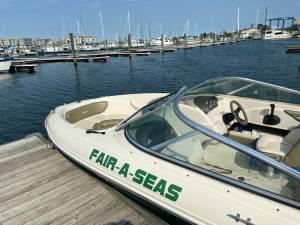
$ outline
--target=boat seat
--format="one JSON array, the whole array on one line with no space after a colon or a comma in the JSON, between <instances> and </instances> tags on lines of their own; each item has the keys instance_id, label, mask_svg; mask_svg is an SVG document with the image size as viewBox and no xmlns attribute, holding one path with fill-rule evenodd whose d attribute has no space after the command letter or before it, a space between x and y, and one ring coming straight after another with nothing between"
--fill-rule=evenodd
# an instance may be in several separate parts
<instances>
[{"instance_id":1,"label":"boat seat","mask_svg":"<svg viewBox=\"0 0 300 225\"><path fill-rule=\"evenodd\" d=\"M279 155L283 157L285 157L290 151L293 147L297 145L297 144L300 140L300 127L297 127L289 132L285 137L281 137L279 136L266 134L259 138L256 144L256 149L262 152L272 154Z\"/></svg>"},{"instance_id":2,"label":"boat seat","mask_svg":"<svg viewBox=\"0 0 300 225\"><path fill-rule=\"evenodd\" d=\"M168 122L160 117L156 116L151 122L151 120L145 123L141 124L140 125L137 129L135 133L135 138L137 142L145 147L149 148L167 141L177 137L177 136L175 131Z\"/></svg>"},{"instance_id":3,"label":"boat seat","mask_svg":"<svg viewBox=\"0 0 300 225\"><path fill-rule=\"evenodd\" d=\"M103 102L96 102L81 106L77 108L75 108L69 111L65 114L65 117L68 122L73 124L78 122L89 117L99 114L103 113L106 109L108 104L106 101L101 101Z\"/></svg>"},{"instance_id":4,"label":"boat seat","mask_svg":"<svg viewBox=\"0 0 300 225\"><path fill-rule=\"evenodd\" d=\"M286 157L284 161L285 164L291 167L293 167L300 168L300 140L289 152L286 156Z\"/></svg>"},{"instance_id":5,"label":"boat seat","mask_svg":"<svg viewBox=\"0 0 300 225\"><path fill-rule=\"evenodd\" d=\"M93 125L93 129L102 130L111 128L115 126L121 122L122 121L124 120L122 119L110 119L108 120L104 120L100 122L96 123Z\"/></svg>"}]
</instances>

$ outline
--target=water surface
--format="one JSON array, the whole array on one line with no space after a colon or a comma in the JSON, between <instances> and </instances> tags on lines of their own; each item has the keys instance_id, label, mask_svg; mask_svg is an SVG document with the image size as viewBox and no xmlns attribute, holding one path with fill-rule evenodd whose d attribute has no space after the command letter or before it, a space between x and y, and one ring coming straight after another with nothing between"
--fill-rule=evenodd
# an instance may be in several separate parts
<instances>
[{"instance_id":1,"label":"water surface","mask_svg":"<svg viewBox=\"0 0 300 225\"><path fill-rule=\"evenodd\" d=\"M250 41L205 48L196 48L188 50L179 50L173 53L159 54L153 54L143 57L134 57L131 62L126 57L113 58L107 63L79 63L78 68L74 68L72 63L39 64L37 73L31 75L26 73L8 74L0 75L0 143L4 143L18 139L34 132L42 132L45 136L44 121L50 110L60 105L82 99L87 99L96 97L131 93L152 92L171 92L185 85L191 87L201 82L211 78L223 76L241 76L259 80L300 90L300 54L286 54L286 45L300 45L300 39L285 41Z\"/></svg>"}]
</instances>

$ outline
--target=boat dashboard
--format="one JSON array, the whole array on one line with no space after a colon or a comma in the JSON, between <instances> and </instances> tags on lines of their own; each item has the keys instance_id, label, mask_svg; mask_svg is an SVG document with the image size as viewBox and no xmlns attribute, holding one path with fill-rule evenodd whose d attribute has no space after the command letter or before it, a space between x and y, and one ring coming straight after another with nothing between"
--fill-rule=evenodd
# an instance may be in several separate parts
<instances>
[{"instance_id":1,"label":"boat dashboard","mask_svg":"<svg viewBox=\"0 0 300 225\"><path fill-rule=\"evenodd\" d=\"M214 96L197 96L199 97L195 97L193 101L196 106L200 108L203 112L207 114L211 111L217 107L218 107L218 99Z\"/></svg>"}]
</instances>

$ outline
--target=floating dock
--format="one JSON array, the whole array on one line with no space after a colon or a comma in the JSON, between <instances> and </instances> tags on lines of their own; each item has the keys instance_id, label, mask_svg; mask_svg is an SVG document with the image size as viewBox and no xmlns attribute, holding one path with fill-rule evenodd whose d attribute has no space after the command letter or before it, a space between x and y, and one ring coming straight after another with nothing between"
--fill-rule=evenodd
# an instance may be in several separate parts
<instances>
[{"instance_id":1,"label":"floating dock","mask_svg":"<svg viewBox=\"0 0 300 225\"><path fill-rule=\"evenodd\" d=\"M40 135L36 134L14 142L0 146L0 225L9 225L24 224L28 225L45 224L57 225L66 224L99 224L130 225L135 224L144 225L159 224L164 225L166 223L110 186L81 169L64 157L61 153L54 149L48 148L48 143Z\"/></svg>"},{"instance_id":2,"label":"floating dock","mask_svg":"<svg viewBox=\"0 0 300 225\"><path fill-rule=\"evenodd\" d=\"M143 56L147 56L153 53L162 53L173 52L179 49L186 49L184 50L200 47L214 46L218 44L226 44L230 42L214 43L208 43L202 42L204 43L199 43L183 45L166 46L163 48L158 46L154 47L142 48L134 48L130 51L127 49L119 49L102 51L80 52L76 52L76 58L77 62L107 62L110 57L120 57ZM37 57L21 57L15 58L13 62L13 66L28 64L56 63L61 62L74 62L73 57L71 53L59 53L56 55ZM18 67L21 68L23 67Z\"/></svg>"},{"instance_id":3,"label":"floating dock","mask_svg":"<svg viewBox=\"0 0 300 225\"><path fill-rule=\"evenodd\" d=\"M296 45L298 46L287 46L287 53L300 53L300 45Z\"/></svg>"},{"instance_id":4,"label":"floating dock","mask_svg":"<svg viewBox=\"0 0 300 225\"><path fill-rule=\"evenodd\" d=\"M15 72L19 72L24 71L29 73L33 73L35 72L35 68L38 66L35 64L23 64L21 65L12 65L11 67L11 71Z\"/></svg>"},{"instance_id":5,"label":"floating dock","mask_svg":"<svg viewBox=\"0 0 300 225\"><path fill-rule=\"evenodd\" d=\"M50 57L30 58L16 58L13 62L13 66L25 64L37 64L48 63L67 62L73 62L73 58L70 56L52 56L54 57ZM90 55L92 56L80 56L76 57L77 61L80 62L107 62L110 57L108 56Z\"/></svg>"}]
</instances>

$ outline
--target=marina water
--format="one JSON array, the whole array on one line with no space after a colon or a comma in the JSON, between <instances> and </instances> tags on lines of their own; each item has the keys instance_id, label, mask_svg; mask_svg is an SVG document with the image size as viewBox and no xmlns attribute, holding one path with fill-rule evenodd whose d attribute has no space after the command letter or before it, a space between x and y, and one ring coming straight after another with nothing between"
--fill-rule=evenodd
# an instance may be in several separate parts
<instances>
[{"instance_id":1,"label":"marina water","mask_svg":"<svg viewBox=\"0 0 300 225\"><path fill-rule=\"evenodd\" d=\"M63 63L43 64L39 66L35 74L20 73L14 74L0 74L0 144L18 139L35 132L40 132L45 135L44 121L50 110L62 104L80 100L112 95L147 92L172 92L185 85L191 87L211 78L225 76L240 76L267 82L300 90L300 54L286 54L286 45L300 45L300 39L284 41L245 41L238 43L177 51L163 55L159 54L152 54L148 56L135 57L130 61L128 57L111 58L108 63L79 63L76 69L72 63Z\"/></svg>"}]
</instances>

